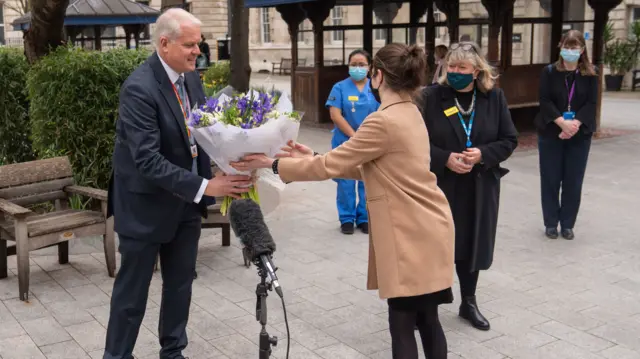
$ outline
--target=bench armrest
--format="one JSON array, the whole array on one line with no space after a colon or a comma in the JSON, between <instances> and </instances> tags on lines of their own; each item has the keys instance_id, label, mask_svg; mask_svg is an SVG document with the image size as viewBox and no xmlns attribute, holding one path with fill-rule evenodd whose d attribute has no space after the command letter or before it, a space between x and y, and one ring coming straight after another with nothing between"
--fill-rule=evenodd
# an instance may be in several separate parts
<instances>
[{"instance_id":1,"label":"bench armrest","mask_svg":"<svg viewBox=\"0 0 640 359\"><path fill-rule=\"evenodd\" d=\"M4 199L0 198L0 212L5 213L12 217L20 219L23 218L32 213L32 211L28 209L21 206L15 204Z\"/></svg>"},{"instance_id":2,"label":"bench armrest","mask_svg":"<svg viewBox=\"0 0 640 359\"><path fill-rule=\"evenodd\" d=\"M108 192L104 190L88 187L72 185L73 186L68 186L64 188L65 192L73 194L77 194L85 196L102 201L107 201L108 197Z\"/></svg>"}]
</instances>

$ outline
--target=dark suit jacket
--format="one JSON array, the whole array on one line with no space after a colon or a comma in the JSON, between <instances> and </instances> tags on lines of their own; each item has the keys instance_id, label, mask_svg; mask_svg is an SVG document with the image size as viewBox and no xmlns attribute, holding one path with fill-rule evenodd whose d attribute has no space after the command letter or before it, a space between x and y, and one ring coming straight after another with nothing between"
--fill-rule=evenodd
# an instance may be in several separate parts
<instances>
[{"instance_id":1,"label":"dark suit jacket","mask_svg":"<svg viewBox=\"0 0 640 359\"><path fill-rule=\"evenodd\" d=\"M565 83L565 79L567 72L557 70L552 64L544 68L541 74L539 92L540 112L536 118L536 125L541 135L553 136L557 137L561 131L560 127L556 125L553 121L562 115L562 113L568 109L568 97L569 91ZM583 123L579 132L583 134L590 134L596 131L596 110L598 91L598 76L584 76L579 73L575 75L575 92L572 101L572 111L576 113L575 118Z\"/></svg>"},{"instance_id":2,"label":"dark suit jacket","mask_svg":"<svg viewBox=\"0 0 640 359\"><path fill-rule=\"evenodd\" d=\"M423 105L422 112L429 134L431 157L431 171L436 174L439 186L445 194L450 204L454 203L456 193L471 193L475 195L475 203L474 218L467 218L466 213L457 213L453 209L453 216L456 227L467 225L474 226L469 232L474 233L471 246L471 270L488 269L492 263L499 206L500 179L509 171L499 165L511 155L517 146L517 132L511 118L506 100L501 89L493 89L487 93L477 92L475 117L471 135L472 145L482 152L482 163L476 165L470 174L460 175L448 169L446 164L452 152L460 153L465 150L466 136L457 114L446 117L444 111L455 106L455 91L448 86L436 85L423 89ZM472 186L473 188L462 188L458 186Z\"/></svg>"},{"instance_id":3,"label":"dark suit jacket","mask_svg":"<svg viewBox=\"0 0 640 359\"><path fill-rule=\"evenodd\" d=\"M119 116L116 127L116 139L113 157L113 172L109 190L109 202L110 214L114 214L115 232L128 237L156 242L166 242L172 239L181 221L188 217L206 216L206 206L212 203L212 199L204 195L198 206L193 202L204 178L212 179L210 158L199 147L198 166L198 175L191 173L192 158L183 114L169 78L158 56L155 52L130 75L123 85L120 93ZM185 73L185 86L192 106L205 103L205 94L197 72Z\"/></svg>"}]
</instances>

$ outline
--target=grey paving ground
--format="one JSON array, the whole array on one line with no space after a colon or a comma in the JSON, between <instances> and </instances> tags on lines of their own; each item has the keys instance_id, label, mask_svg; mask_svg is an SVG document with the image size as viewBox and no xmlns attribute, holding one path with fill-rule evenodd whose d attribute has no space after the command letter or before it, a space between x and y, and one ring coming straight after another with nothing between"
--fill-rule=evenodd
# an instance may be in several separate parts
<instances>
[{"instance_id":1,"label":"grey paving ground","mask_svg":"<svg viewBox=\"0 0 640 359\"><path fill-rule=\"evenodd\" d=\"M640 359L640 222L637 215L640 134L595 141L589 165L581 212L574 242L543 238L539 196L536 152L518 152L505 165L512 170L503 183L495 265L480 276L479 303L492 324L491 332L474 331L456 317L457 303L441 307L441 319L447 332L451 358L484 359L502 358L589 359ZM365 235L343 236L338 232L334 182L289 184L281 207L269 217L270 228L279 246L275 259L285 293L292 338L292 359L391 359L385 302L379 300L375 292L364 291L368 240ZM74 241L69 265L59 265L53 252L46 250L32 253L31 303L19 302L14 256L10 261L12 276L0 281L0 359L49 358L101 358L107 320L109 297L113 281L107 276L100 241ZM226 358L233 359L256 358L259 326L254 318L256 271L242 267L241 253L235 240L231 248L222 248L217 230L203 232L188 335L191 342L185 354L193 359ZM147 312L135 352L139 358L157 358L159 346L156 338L161 281L157 273L151 287ZM605 125L627 129L640 129L640 96L608 96L604 105ZM273 293L269 300L269 329L271 335L286 336L282 308ZM329 133L316 129L304 129L301 138L320 152L329 149ZM273 358L284 358L285 341L281 341Z\"/></svg>"}]
</instances>

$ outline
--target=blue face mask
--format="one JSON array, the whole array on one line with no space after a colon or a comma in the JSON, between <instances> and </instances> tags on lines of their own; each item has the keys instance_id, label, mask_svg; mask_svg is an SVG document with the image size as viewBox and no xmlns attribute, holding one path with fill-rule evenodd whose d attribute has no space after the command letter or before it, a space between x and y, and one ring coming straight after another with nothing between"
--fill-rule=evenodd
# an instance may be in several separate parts
<instances>
[{"instance_id":1,"label":"blue face mask","mask_svg":"<svg viewBox=\"0 0 640 359\"><path fill-rule=\"evenodd\" d=\"M360 81L366 78L368 72L367 68L363 67L357 67L351 66L353 67L349 67L349 74L352 79L356 81Z\"/></svg>"},{"instance_id":2,"label":"blue face mask","mask_svg":"<svg viewBox=\"0 0 640 359\"><path fill-rule=\"evenodd\" d=\"M454 90L459 91L464 89L470 85L474 80L472 73L468 74L457 73L453 72L447 72L447 82Z\"/></svg>"},{"instance_id":3,"label":"blue face mask","mask_svg":"<svg viewBox=\"0 0 640 359\"><path fill-rule=\"evenodd\" d=\"M581 54L579 49L570 49L562 48L560 54L564 61L571 63L579 62L578 61L579 59Z\"/></svg>"}]
</instances>

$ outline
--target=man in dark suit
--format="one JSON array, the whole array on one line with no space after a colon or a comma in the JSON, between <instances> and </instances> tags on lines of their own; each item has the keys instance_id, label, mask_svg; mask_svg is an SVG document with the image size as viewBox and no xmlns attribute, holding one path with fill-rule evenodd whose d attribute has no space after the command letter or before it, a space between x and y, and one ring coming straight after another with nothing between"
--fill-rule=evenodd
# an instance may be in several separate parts
<instances>
[{"instance_id":1,"label":"man in dark suit","mask_svg":"<svg viewBox=\"0 0 640 359\"><path fill-rule=\"evenodd\" d=\"M204 102L205 94L195 68L195 61L199 53L200 21L182 9L170 9L158 18L154 35L154 41L157 51L126 80L121 90L117 137L113 157L114 172L109 191L110 208L115 220L115 230L119 236L119 250L121 254L121 266L114 284L104 359L131 359L140 326L145 312L149 287L158 253L160 258L163 287L159 326L160 359L184 359L182 352L187 344L186 332L202 217L206 215L206 207L214 196L236 195L248 190L240 187L251 184L251 178L246 176L212 176L209 158L195 142L185 122L191 108Z\"/></svg>"}]
</instances>

